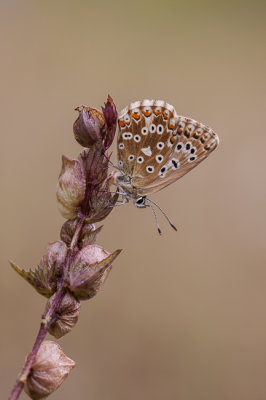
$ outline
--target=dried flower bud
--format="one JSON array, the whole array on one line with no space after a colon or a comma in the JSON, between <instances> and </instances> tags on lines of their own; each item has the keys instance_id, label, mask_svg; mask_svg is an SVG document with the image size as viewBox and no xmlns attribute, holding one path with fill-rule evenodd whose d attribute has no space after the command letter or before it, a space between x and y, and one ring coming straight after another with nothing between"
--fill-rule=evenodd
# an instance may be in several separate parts
<instances>
[{"instance_id":1,"label":"dried flower bud","mask_svg":"<svg viewBox=\"0 0 266 400\"><path fill-rule=\"evenodd\" d=\"M48 396L56 390L63 382L67 377L71 370L75 366L75 362L66 356L59 345L52 341L44 341L40 347L24 387L25 392L34 400L42 399Z\"/></svg>"},{"instance_id":2,"label":"dried flower bud","mask_svg":"<svg viewBox=\"0 0 266 400\"><path fill-rule=\"evenodd\" d=\"M80 249L88 245L95 244L96 241L101 230L102 230L103 226L101 226L96 229L96 228L94 224L85 223L81 231L80 236L78 243L78 245L79 249ZM60 236L63 241L69 246L71 242L78 222L78 218L74 220L67 220L63 225L61 229Z\"/></svg>"},{"instance_id":3,"label":"dried flower bud","mask_svg":"<svg viewBox=\"0 0 266 400\"><path fill-rule=\"evenodd\" d=\"M95 244L98 238L98 236L101 231L103 227L104 226L101 226L96 229L94 224L85 224L83 228L80 237L79 244L79 248L81 249L86 246Z\"/></svg>"},{"instance_id":4,"label":"dried flower bud","mask_svg":"<svg viewBox=\"0 0 266 400\"><path fill-rule=\"evenodd\" d=\"M75 138L79 144L80 144L84 147L91 147L95 142L103 139L104 131L106 130L105 121L103 114L99 110L89 107L82 106L75 109L79 111L79 115L77 119L74 124L73 129Z\"/></svg>"},{"instance_id":5,"label":"dried flower bud","mask_svg":"<svg viewBox=\"0 0 266 400\"><path fill-rule=\"evenodd\" d=\"M92 146L90 150L86 149L83 149L79 156L79 159L82 163L84 170L87 183L91 184L95 187L97 185L101 184L103 180L107 179L108 169L108 159L106 154L104 154L103 149L101 142L97 142Z\"/></svg>"},{"instance_id":6,"label":"dried flower bud","mask_svg":"<svg viewBox=\"0 0 266 400\"><path fill-rule=\"evenodd\" d=\"M102 107L103 114L107 125L107 130L105 135L104 144L105 149L108 149L111 145L113 141L115 134L116 131L117 117L118 116L116 107L110 95L108 95L107 102L106 102L104 107Z\"/></svg>"},{"instance_id":7,"label":"dried flower bud","mask_svg":"<svg viewBox=\"0 0 266 400\"><path fill-rule=\"evenodd\" d=\"M51 326L48 332L56 338L60 338L66 334L74 327L78 320L79 315L80 303L77 299L67 292L64 297L57 311L57 318L55 322ZM50 307L51 303L56 295L55 293L48 301L46 305L46 313Z\"/></svg>"},{"instance_id":8,"label":"dried flower bud","mask_svg":"<svg viewBox=\"0 0 266 400\"><path fill-rule=\"evenodd\" d=\"M119 194L118 190L113 196L110 190L110 186L113 179L112 175L105 180L102 185L98 187L98 190L93 191L89 203L89 211L87 217L87 222L93 223L98 222L106 218L112 210L118 200Z\"/></svg>"},{"instance_id":9,"label":"dried flower bud","mask_svg":"<svg viewBox=\"0 0 266 400\"><path fill-rule=\"evenodd\" d=\"M72 219L68 220L63 224L60 232L60 236L61 240L65 242L68 246L71 242L76 229L76 227L78 223L78 218L75 219Z\"/></svg>"},{"instance_id":10,"label":"dried flower bud","mask_svg":"<svg viewBox=\"0 0 266 400\"><path fill-rule=\"evenodd\" d=\"M57 186L57 196L58 206L60 211L63 216L68 219L72 219L76 217L78 213L79 208L85 196L86 187L86 183L83 166L80 160L73 159L63 156L62 159L62 169L59 178Z\"/></svg>"},{"instance_id":11,"label":"dried flower bud","mask_svg":"<svg viewBox=\"0 0 266 400\"><path fill-rule=\"evenodd\" d=\"M75 297L81 300L89 299L96 295L106 279L112 267L112 263L116 257L120 254L121 250L117 250L111 254L104 250L101 246L95 245L90 245L85 247L77 253L69 272L68 283L68 287Z\"/></svg>"},{"instance_id":12,"label":"dried flower bud","mask_svg":"<svg viewBox=\"0 0 266 400\"><path fill-rule=\"evenodd\" d=\"M48 244L43 256L40 262L40 268L44 269L46 265L48 269L50 269L54 268L60 275L67 253L67 247L63 241L57 241Z\"/></svg>"},{"instance_id":13,"label":"dried flower bud","mask_svg":"<svg viewBox=\"0 0 266 400\"><path fill-rule=\"evenodd\" d=\"M42 258L39 264L35 270L26 271L10 261L11 266L15 271L32 285L38 292L46 297L49 297L56 291L58 278L61 274L67 252L67 248L66 244L62 241L59 241L48 244L48 245Z\"/></svg>"}]
</instances>

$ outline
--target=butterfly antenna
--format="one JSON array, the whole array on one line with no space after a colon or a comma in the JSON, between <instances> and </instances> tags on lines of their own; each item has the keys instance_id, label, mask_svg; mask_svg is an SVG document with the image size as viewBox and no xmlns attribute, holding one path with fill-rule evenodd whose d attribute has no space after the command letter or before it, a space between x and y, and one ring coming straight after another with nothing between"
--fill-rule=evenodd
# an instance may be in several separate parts
<instances>
[{"instance_id":1,"label":"butterfly antenna","mask_svg":"<svg viewBox=\"0 0 266 400\"><path fill-rule=\"evenodd\" d=\"M167 220L171 227L176 231L177 231L177 229L173 223L171 221L167 215L158 204L151 200L147 198L146 199L146 200L155 205L161 212Z\"/></svg>"},{"instance_id":2,"label":"butterfly antenna","mask_svg":"<svg viewBox=\"0 0 266 400\"><path fill-rule=\"evenodd\" d=\"M159 225L157 216L153 206L152 205L151 203L149 206L149 208L150 206L154 215L157 228L159 234L162 235L162 232Z\"/></svg>"}]
</instances>

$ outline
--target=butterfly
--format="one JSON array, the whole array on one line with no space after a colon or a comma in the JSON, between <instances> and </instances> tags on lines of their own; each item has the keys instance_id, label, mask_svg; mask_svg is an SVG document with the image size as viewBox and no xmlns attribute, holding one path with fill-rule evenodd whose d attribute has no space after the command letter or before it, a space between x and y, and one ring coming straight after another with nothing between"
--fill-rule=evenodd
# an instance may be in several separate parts
<instances>
[{"instance_id":1,"label":"butterfly","mask_svg":"<svg viewBox=\"0 0 266 400\"><path fill-rule=\"evenodd\" d=\"M154 213L159 233L161 232L153 206L157 206L165 216L172 227L177 230L163 210L147 196L164 188L177 180L187 173L207 157L217 146L219 142L218 136L210 127L190 118L178 115L172 105L160 100L145 100L133 102L120 112L118 120L118 131L117 143L119 172L115 173L115 181L124 203L132 200L134 205L139 208L151 207Z\"/></svg>"}]
</instances>

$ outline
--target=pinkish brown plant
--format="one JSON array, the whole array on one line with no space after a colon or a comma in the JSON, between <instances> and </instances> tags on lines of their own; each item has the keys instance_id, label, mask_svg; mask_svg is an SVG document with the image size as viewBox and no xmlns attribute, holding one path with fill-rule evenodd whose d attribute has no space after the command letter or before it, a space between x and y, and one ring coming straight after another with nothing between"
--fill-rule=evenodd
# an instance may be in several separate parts
<instances>
[{"instance_id":1,"label":"pinkish brown plant","mask_svg":"<svg viewBox=\"0 0 266 400\"><path fill-rule=\"evenodd\" d=\"M23 389L34 400L45 398L56 390L68 375L75 364L72 360L65 356L59 345L51 341L44 341L48 332L56 338L60 338L71 330L78 321L80 310L80 301L90 299L98 293L112 268L112 263L122 250L117 250L110 253L95 243L103 226L95 228L95 223L105 219L112 210L119 196L117 191L113 196L109 189L112 182L112 177L108 170L109 164L109 156L107 152L113 141L116 129L117 119L117 112L113 99L109 96L102 111L89 107L82 106L75 109L80 113L73 126L75 139L84 147L77 159L72 159L63 155L61 172L58 181L56 196L60 212L67 221L63 224L60 234L61 240L49 244L38 266L33 270L26 271L10 261L14 270L34 287L38 293L48 298L38 334L32 350L27 357L23 369L19 375L11 394L8 400L17 400Z\"/></svg>"}]
</instances>

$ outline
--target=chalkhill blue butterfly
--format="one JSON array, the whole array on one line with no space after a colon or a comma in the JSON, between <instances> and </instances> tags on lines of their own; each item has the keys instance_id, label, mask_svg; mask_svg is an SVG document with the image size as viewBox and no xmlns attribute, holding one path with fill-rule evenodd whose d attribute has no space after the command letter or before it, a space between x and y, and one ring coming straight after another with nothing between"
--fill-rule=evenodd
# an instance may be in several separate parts
<instances>
[{"instance_id":1,"label":"chalkhill blue butterfly","mask_svg":"<svg viewBox=\"0 0 266 400\"><path fill-rule=\"evenodd\" d=\"M172 227L176 229L162 209L147 196L164 188L177 180L187 173L207 157L217 146L219 142L218 136L210 127L190 118L178 115L172 105L160 100L145 100L133 102L120 112L118 120L119 131L117 140L118 152L118 171L115 175L115 182L122 196L123 203L132 200L134 205L140 208L151 207L155 217L159 233L161 233L153 205L157 206L165 216Z\"/></svg>"}]
</instances>

